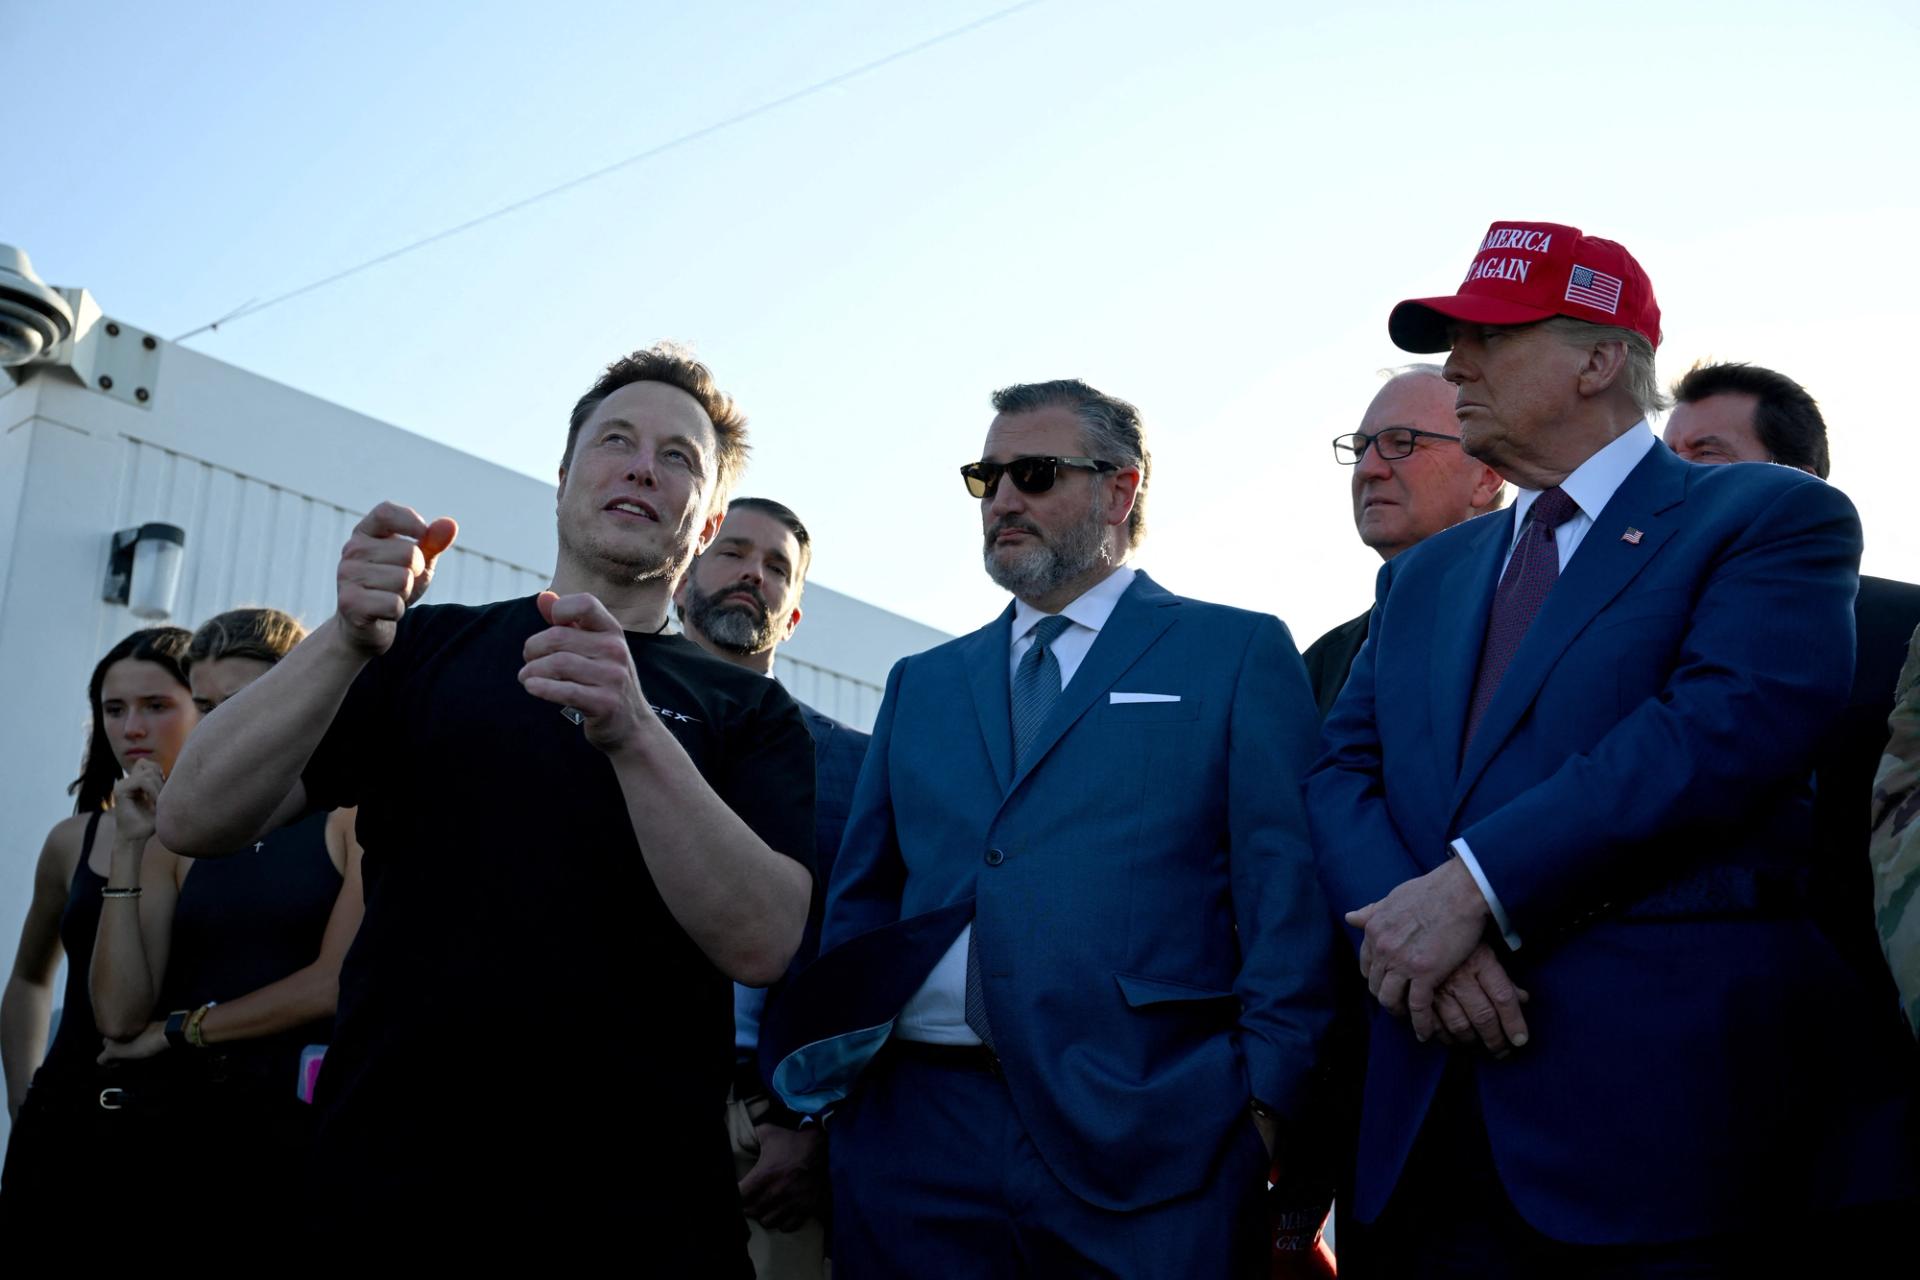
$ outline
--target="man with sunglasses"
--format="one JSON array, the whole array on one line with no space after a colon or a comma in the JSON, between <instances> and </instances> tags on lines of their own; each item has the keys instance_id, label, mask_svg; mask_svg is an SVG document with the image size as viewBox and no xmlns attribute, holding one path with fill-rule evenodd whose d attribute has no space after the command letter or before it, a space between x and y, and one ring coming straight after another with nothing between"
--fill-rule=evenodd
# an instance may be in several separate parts
<instances>
[{"instance_id":1,"label":"man with sunglasses","mask_svg":"<svg viewBox=\"0 0 1920 1280\"><path fill-rule=\"evenodd\" d=\"M1276 1153L1290 1192L1316 1164L1299 1139L1330 1006L1331 921L1314 877L1297 781L1316 750L1315 713L1300 661L1278 619L1175 596L1126 563L1142 538L1150 462L1137 409L1076 380L1003 388L981 460L961 470L980 506L986 572L1016 598L980 631L901 662L892 672L829 891L821 958L805 977L813 1015L782 1028L779 1044L794 1045L772 1082L799 1111L834 1110L835 1266L847 1276L1258 1275L1268 1263L1265 1176ZM1325 1207L1324 1191L1299 1190L1287 1225L1309 1244Z\"/></svg>"},{"instance_id":2,"label":"man with sunglasses","mask_svg":"<svg viewBox=\"0 0 1920 1280\"><path fill-rule=\"evenodd\" d=\"M1410 364L1394 371L1368 407L1358 431L1334 439L1335 460L1352 467L1351 484L1355 524L1362 542L1388 561L1435 533L1500 506L1506 486L1499 474L1459 448L1459 426L1454 414L1454 391L1437 364ZM1366 637L1370 610L1322 635L1303 655L1321 714L1326 714L1345 683L1353 661Z\"/></svg>"}]
</instances>

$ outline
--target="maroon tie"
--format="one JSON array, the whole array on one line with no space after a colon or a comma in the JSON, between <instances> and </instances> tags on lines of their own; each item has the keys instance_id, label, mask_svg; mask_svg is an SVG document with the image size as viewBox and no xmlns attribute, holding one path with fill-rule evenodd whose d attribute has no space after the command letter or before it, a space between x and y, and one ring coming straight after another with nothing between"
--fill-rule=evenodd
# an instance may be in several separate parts
<instances>
[{"instance_id":1,"label":"maroon tie","mask_svg":"<svg viewBox=\"0 0 1920 1280\"><path fill-rule=\"evenodd\" d=\"M1558 576L1560 565L1555 530L1580 512L1577 503L1557 486L1542 491L1530 509L1529 515L1498 586L1483 646L1466 731L1468 744L1526 633Z\"/></svg>"}]
</instances>

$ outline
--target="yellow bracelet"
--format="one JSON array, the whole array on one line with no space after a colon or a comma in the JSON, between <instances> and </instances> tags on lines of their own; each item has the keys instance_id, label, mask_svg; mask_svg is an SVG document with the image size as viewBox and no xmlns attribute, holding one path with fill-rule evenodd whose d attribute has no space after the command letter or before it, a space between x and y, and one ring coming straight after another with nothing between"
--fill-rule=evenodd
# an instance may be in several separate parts
<instances>
[{"instance_id":1,"label":"yellow bracelet","mask_svg":"<svg viewBox=\"0 0 1920 1280\"><path fill-rule=\"evenodd\" d=\"M205 1049L207 1045L203 1035L202 1025L206 1015L218 1003L210 1001L193 1011L186 1020L183 1030L184 1036L190 1046L197 1049Z\"/></svg>"}]
</instances>

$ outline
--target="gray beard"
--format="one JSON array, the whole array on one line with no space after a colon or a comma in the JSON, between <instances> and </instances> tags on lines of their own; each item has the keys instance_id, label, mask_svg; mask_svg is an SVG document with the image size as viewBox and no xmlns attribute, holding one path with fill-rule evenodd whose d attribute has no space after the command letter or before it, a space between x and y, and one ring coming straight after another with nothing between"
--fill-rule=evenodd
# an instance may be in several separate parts
<instances>
[{"instance_id":1,"label":"gray beard","mask_svg":"<svg viewBox=\"0 0 1920 1280\"><path fill-rule=\"evenodd\" d=\"M1107 525L1091 507L1086 518L1057 537L1024 549L1009 561L997 558L990 543L983 550L984 568L995 583L1019 598L1028 599L1047 595L1111 560L1106 541Z\"/></svg>"},{"instance_id":2,"label":"gray beard","mask_svg":"<svg viewBox=\"0 0 1920 1280\"><path fill-rule=\"evenodd\" d=\"M773 645L773 629L771 616L763 613L750 613L734 605L720 606L710 599L702 597L688 611L688 625L728 652L745 655L763 652Z\"/></svg>"}]
</instances>

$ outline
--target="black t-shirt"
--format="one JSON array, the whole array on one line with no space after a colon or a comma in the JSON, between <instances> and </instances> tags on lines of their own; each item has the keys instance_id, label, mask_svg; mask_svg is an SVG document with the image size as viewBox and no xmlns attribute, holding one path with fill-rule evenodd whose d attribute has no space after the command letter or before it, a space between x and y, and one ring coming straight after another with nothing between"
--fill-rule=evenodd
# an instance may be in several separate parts
<instances>
[{"instance_id":1,"label":"black t-shirt","mask_svg":"<svg viewBox=\"0 0 1920 1280\"><path fill-rule=\"evenodd\" d=\"M322 1076L322 1166L362 1190L405 1199L443 1195L476 1207L493 1201L646 1204L692 1210L718 1202L739 1215L723 1118L732 1060L731 986L674 920L650 878L611 763L555 705L528 694L517 681L525 640L547 627L531 597L481 607L433 606L408 610L390 651L364 668L304 773L310 804L358 807L367 915L343 966L336 1033ZM770 847L812 868L813 750L803 717L777 682L714 659L682 636L627 633L643 694L717 794Z\"/></svg>"}]
</instances>

